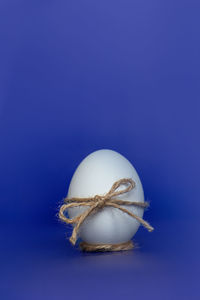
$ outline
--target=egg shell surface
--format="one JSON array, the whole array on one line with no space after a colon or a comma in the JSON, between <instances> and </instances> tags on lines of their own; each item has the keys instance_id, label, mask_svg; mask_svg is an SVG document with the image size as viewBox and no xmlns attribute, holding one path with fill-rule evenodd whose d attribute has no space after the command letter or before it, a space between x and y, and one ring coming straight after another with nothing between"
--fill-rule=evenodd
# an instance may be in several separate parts
<instances>
[{"instance_id":1,"label":"egg shell surface","mask_svg":"<svg viewBox=\"0 0 200 300\"><path fill-rule=\"evenodd\" d=\"M119 153L112 150L103 149L94 152L87 156L80 164L76 170L71 180L67 196L68 198L77 197L92 197L96 195L105 195L116 181L123 178L129 178L133 179L136 185L130 192L117 196L118 199L129 201L144 202L144 195L142 185L139 177L135 169L127 159ZM105 207L96 213L88 216L81 226L79 232L79 237L84 241L91 244L116 244L129 241L135 234L140 224L137 220L116 208L110 207ZM88 206L69 208L68 212L71 219L88 209ZM126 206L122 206L142 218L143 216L144 209L136 206ZM124 185L118 189L124 189Z\"/></svg>"}]
</instances>

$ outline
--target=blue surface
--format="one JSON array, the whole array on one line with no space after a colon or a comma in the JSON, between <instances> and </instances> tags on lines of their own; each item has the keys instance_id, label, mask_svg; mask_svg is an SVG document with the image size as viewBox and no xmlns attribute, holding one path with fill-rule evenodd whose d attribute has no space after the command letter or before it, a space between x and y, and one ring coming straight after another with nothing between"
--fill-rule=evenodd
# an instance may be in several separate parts
<instances>
[{"instance_id":1,"label":"blue surface","mask_svg":"<svg viewBox=\"0 0 200 300\"><path fill-rule=\"evenodd\" d=\"M195 0L143 1L87 1L23 1L1 0L0 5L0 141L0 221L1 299L48 299L69 298L122 299L122 297L144 299L200 299L199 280L199 249L199 212L200 206L199 195L200 143L199 139L200 81L200 2ZM70 180L76 167L84 157L93 151L102 148L108 148L120 152L132 162L141 177L146 197L151 203L151 209L146 212L145 217L157 229L151 234L140 228L134 239L141 246L133 252L109 254L84 254L72 248L65 239L65 226L58 222L56 215L58 206L66 194Z\"/></svg>"}]
</instances>

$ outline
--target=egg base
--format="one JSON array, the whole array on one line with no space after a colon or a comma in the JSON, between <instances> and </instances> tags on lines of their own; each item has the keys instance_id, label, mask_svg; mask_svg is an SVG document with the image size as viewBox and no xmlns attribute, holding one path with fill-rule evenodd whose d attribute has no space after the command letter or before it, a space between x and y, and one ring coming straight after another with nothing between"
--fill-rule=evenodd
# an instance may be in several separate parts
<instances>
[{"instance_id":1,"label":"egg base","mask_svg":"<svg viewBox=\"0 0 200 300\"><path fill-rule=\"evenodd\" d=\"M117 244L90 244L85 242L81 242L80 245L80 249L84 252L104 252L119 251L130 250L134 248L134 245L132 241L128 241L128 242Z\"/></svg>"}]
</instances>

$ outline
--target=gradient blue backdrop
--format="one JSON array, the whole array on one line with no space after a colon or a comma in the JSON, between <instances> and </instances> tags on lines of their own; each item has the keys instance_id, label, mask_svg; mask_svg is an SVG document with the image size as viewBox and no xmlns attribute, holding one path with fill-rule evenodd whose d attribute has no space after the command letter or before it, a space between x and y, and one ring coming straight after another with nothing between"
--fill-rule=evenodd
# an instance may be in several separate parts
<instances>
[{"instance_id":1,"label":"gradient blue backdrop","mask_svg":"<svg viewBox=\"0 0 200 300\"><path fill-rule=\"evenodd\" d=\"M199 195L200 142L199 137L200 119L200 4L198 0L119 0L115 1L69 0L30 1L20 0L0 0L0 202L0 221L1 299L100 299L199 299L199 213L200 206ZM65 238L66 227L58 222L56 215L61 199L66 195L70 180L77 166L84 157L93 151L102 148L114 149L127 157L137 169L143 183L146 198L151 201L151 209L144 215L156 229L151 235L141 228L134 237L141 247L133 252L110 254L83 254L69 245Z\"/></svg>"}]
</instances>

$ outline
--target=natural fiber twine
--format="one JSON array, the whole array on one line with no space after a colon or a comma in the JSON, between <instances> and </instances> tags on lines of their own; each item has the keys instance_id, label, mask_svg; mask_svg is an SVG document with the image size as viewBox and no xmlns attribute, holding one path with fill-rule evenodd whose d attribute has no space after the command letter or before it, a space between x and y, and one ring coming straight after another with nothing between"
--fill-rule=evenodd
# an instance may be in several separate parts
<instances>
[{"instance_id":1,"label":"natural fiber twine","mask_svg":"<svg viewBox=\"0 0 200 300\"><path fill-rule=\"evenodd\" d=\"M128 241L128 242L117 244L89 244L85 242L81 242L80 245L80 249L84 252L102 252L115 251L119 251L130 250L134 248L134 245L132 241Z\"/></svg>"},{"instance_id":2,"label":"natural fiber twine","mask_svg":"<svg viewBox=\"0 0 200 300\"><path fill-rule=\"evenodd\" d=\"M63 200L67 203L61 206L59 212L59 218L63 221L68 224L75 224L70 238L70 242L75 245L80 227L84 221L89 215L94 214L105 207L113 207L118 209L125 213L134 218L139 222L150 232L155 229L147 222L135 214L121 206L124 205L128 205L145 208L149 206L147 202L137 202L125 201L115 198L120 195L124 194L130 191L135 187L135 183L132 179L128 178L124 178L115 182L108 193L104 195L97 195L93 197L83 198L75 198L77 197L70 198L66 198ZM80 246L83 251L103 251L113 251L128 250L133 248L133 244L130 240L129 242L118 244L89 244L85 242L81 242ZM65 213L66 209L81 206L88 206L89 208L85 211L72 219L67 218L64 213ZM117 191L118 188L123 185L127 186L124 189Z\"/></svg>"}]
</instances>

